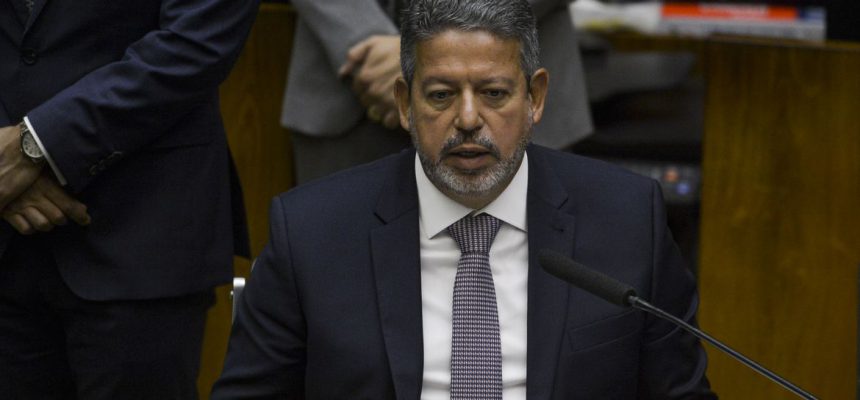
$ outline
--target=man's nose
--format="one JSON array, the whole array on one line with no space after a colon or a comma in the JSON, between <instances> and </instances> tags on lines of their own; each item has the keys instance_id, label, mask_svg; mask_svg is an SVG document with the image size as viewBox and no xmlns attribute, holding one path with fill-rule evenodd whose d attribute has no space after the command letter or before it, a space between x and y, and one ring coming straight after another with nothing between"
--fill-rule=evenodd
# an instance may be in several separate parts
<instances>
[{"instance_id":1,"label":"man's nose","mask_svg":"<svg viewBox=\"0 0 860 400\"><path fill-rule=\"evenodd\" d=\"M462 131L469 131L471 132L480 130L484 123L479 111L477 101L478 101L474 93L470 91L464 91L461 97L458 106L458 113L456 117L455 124L456 128Z\"/></svg>"}]
</instances>

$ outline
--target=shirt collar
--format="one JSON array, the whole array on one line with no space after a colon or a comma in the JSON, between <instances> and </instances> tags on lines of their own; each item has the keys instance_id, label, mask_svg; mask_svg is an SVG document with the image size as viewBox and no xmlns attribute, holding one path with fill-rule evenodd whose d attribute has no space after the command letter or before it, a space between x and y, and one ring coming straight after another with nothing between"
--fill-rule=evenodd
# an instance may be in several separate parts
<instances>
[{"instance_id":1,"label":"shirt collar","mask_svg":"<svg viewBox=\"0 0 860 400\"><path fill-rule=\"evenodd\" d=\"M430 239L437 235L455 222L470 214L477 215L483 213L489 214L526 233L526 206L528 182L528 157L525 153L519 168L507 188L492 202L480 210L474 210L451 199L435 187L426 175L416 153L415 162L415 173L418 193L421 224L425 237Z\"/></svg>"}]
</instances>

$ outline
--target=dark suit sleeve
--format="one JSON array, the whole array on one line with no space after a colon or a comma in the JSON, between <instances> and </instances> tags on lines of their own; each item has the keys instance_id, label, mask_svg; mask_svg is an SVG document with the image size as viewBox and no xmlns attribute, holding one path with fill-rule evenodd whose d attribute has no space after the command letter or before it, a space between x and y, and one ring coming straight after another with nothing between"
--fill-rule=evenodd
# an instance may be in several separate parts
<instances>
[{"instance_id":1,"label":"dark suit sleeve","mask_svg":"<svg viewBox=\"0 0 860 400\"><path fill-rule=\"evenodd\" d=\"M187 132L171 132L170 127L202 103L211 100L237 57L256 15L258 0L164 0L161 4L157 27L130 45L118 60L91 71L73 84L30 111L27 115L52 158L74 191L81 191L92 178L88 167L114 153L131 153L152 142L162 134L183 135Z\"/></svg>"},{"instance_id":2,"label":"dark suit sleeve","mask_svg":"<svg viewBox=\"0 0 860 400\"><path fill-rule=\"evenodd\" d=\"M0 100L0 127L3 127L8 126L12 124L9 117L4 104Z\"/></svg>"},{"instance_id":3,"label":"dark suit sleeve","mask_svg":"<svg viewBox=\"0 0 860 400\"><path fill-rule=\"evenodd\" d=\"M296 282L296 277L291 261L287 222L280 201L275 198L270 211L270 241L257 260L251 275L239 300L223 371L212 392L212 399L297 399L303 397L306 353L306 329Z\"/></svg>"},{"instance_id":4,"label":"dark suit sleeve","mask_svg":"<svg viewBox=\"0 0 860 400\"><path fill-rule=\"evenodd\" d=\"M646 330L640 357L640 399L717 399L711 391L705 374L707 359L705 352L696 337L668 322L649 315L646 318ZM698 298L694 278L686 266L666 224L665 208L660 187L656 182L652 182L653 271L650 298L646 299L657 306L695 326L695 317L698 305Z\"/></svg>"}]
</instances>

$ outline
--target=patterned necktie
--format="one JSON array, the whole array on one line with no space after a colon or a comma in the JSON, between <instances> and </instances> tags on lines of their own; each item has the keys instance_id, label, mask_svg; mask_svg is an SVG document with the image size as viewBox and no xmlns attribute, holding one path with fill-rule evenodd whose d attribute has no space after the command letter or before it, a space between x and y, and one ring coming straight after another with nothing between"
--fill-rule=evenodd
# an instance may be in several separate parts
<instances>
[{"instance_id":1,"label":"patterned necktie","mask_svg":"<svg viewBox=\"0 0 860 400\"><path fill-rule=\"evenodd\" d=\"M34 5L34 0L24 0L25 5L27 10L27 14L28 16L32 14L33 9Z\"/></svg>"},{"instance_id":2,"label":"patterned necktie","mask_svg":"<svg viewBox=\"0 0 860 400\"><path fill-rule=\"evenodd\" d=\"M500 227L500 221L486 213L473 217L467 216L448 227L448 232L458 244L461 252L455 279L453 301L453 322L451 372L451 400L478 399L502 399L502 375L500 333L495 292L492 274L489 263L489 249Z\"/></svg>"}]
</instances>

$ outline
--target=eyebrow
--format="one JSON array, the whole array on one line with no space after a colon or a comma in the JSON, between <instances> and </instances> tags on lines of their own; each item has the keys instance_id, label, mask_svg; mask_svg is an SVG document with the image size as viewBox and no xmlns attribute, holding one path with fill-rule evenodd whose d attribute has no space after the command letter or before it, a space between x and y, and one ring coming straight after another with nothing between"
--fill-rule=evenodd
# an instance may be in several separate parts
<instances>
[{"instance_id":1,"label":"eyebrow","mask_svg":"<svg viewBox=\"0 0 860 400\"><path fill-rule=\"evenodd\" d=\"M500 83L511 87L516 86L516 82L510 78L502 77L492 77L488 78L482 79L477 82L477 86L481 87L486 85ZM455 86L456 81L438 77L432 77L421 82L421 88L426 90L426 87L430 85L439 83L444 85Z\"/></svg>"},{"instance_id":2,"label":"eyebrow","mask_svg":"<svg viewBox=\"0 0 860 400\"><path fill-rule=\"evenodd\" d=\"M484 79L478 81L478 86L484 86L490 84L502 83L503 84L511 87L516 86L516 82L510 78L500 77L493 77Z\"/></svg>"},{"instance_id":3,"label":"eyebrow","mask_svg":"<svg viewBox=\"0 0 860 400\"><path fill-rule=\"evenodd\" d=\"M454 81L452 80L441 78L436 77L432 77L426 79L421 82L421 88L426 90L427 86L428 86L439 83L440 84L452 86L454 85Z\"/></svg>"}]
</instances>

